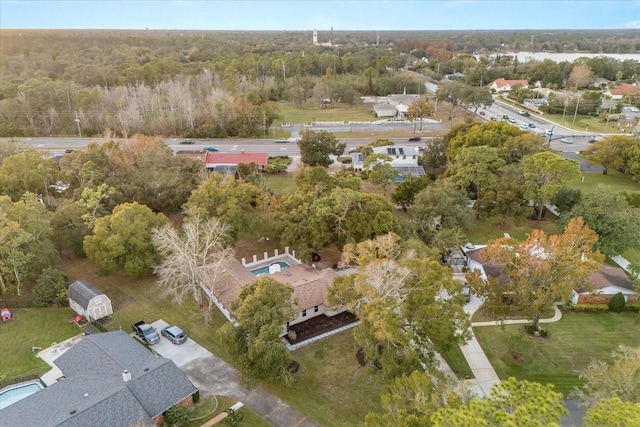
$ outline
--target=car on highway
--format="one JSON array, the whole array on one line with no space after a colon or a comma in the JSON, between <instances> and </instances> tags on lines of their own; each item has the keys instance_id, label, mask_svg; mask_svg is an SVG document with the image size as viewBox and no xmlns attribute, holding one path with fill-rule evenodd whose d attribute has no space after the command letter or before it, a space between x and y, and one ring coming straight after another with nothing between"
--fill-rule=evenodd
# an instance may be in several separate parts
<instances>
[{"instance_id":1,"label":"car on highway","mask_svg":"<svg viewBox=\"0 0 640 427\"><path fill-rule=\"evenodd\" d=\"M218 149L218 148L211 146L206 146L202 148L203 151L216 152L220 151Z\"/></svg>"},{"instance_id":2,"label":"car on highway","mask_svg":"<svg viewBox=\"0 0 640 427\"><path fill-rule=\"evenodd\" d=\"M571 137L564 137L560 139L560 142L570 144L574 143L573 142L573 138Z\"/></svg>"},{"instance_id":3,"label":"car on highway","mask_svg":"<svg viewBox=\"0 0 640 427\"><path fill-rule=\"evenodd\" d=\"M195 144L195 140L191 139L187 139L179 141L179 144L184 145L191 145Z\"/></svg>"},{"instance_id":4,"label":"car on highway","mask_svg":"<svg viewBox=\"0 0 640 427\"><path fill-rule=\"evenodd\" d=\"M492 121L497 121L497 117L495 116L491 116L490 119Z\"/></svg>"},{"instance_id":5,"label":"car on highway","mask_svg":"<svg viewBox=\"0 0 640 427\"><path fill-rule=\"evenodd\" d=\"M529 126L525 123L521 123L520 126L521 129L524 130L528 130L529 128Z\"/></svg>"},{"instance_id":6,"label":"car on highway","mask_svg":"<svg viewBox=\"0 0 640 427\"><path fill-rule=\"evenodd\" d=\"M169 325L161 330L161 334L175 345L179 345L184 343L187 339L187 335L178 327L174 325Z\"/></svg>"},{"instance_id":7,"label":"car on highway","mask_svg":"<svg viewBox=\"0 0 640 427\"><path fill-rule=\"evenodd\" d=\"M594 143L603 139L601 136L593 136L588 139L588 143Z\"/></svg>"},{"instance_id":8,"label":"car on highway","mask_svg":"<svg viewBox=\"0 0 640 427\"><path fill-rule=\"evenodd\" d=\"M408 141L412 142L416 142L421 141L421 137L419 136L413 136L409 138Z\"/></svg>"},{"instance_id":9,"label":"car on highway","mask_svg":"<svg viewBox=\"0 0 640 427\"><path fill-rule=\"evenodd\" d=\"M509 116L505 114L505 115L502 116L502 119L505 120L509 120L510 118Z\"/></svg>"},{"instance_id":10,"label":"car on highway","mask_svg":"<svg viewBox=\"0 0 640 427\"><path fill-rule=\"evenodd\" d=\"M517 114L518 113L520 115L524 115L525 113L525 111L523 110L518 110Z\"/></svg>"},{"instance_id":11,"label":"car on highway","mask_svg":"<svg viewBox=\"0 0 640 427\"><path fill-rule=\"evenodd\" d=\"M534 123L530 123L529 122L528 127L534 129L532 128L536 128L536 125Z\"/></svg>"},{"instance_id":12,"label":"car on highway","mask_svg":"<svg viewBox=\"0 0 640 427\"><path fill-rule=\"evenodd\" d=\"M513 118L509 118L508 121L510 123L515 124L516 122L517 121Z\"/></svg>"},{"instance_id":13,"label":"car on highway","mask_svg":"<svg viewBox=\"0 0 640 427\"><path fill-rule=\"evenodd\" d=\"M547 136L551 136L553 135L553 131L551 130L546 130L544 131Z\"/></svg>"},{"instance_id":14,"label":"car on highway","mask_svg":"<svg viewBox=\"0 0 640 427\"><path fill-rule=\"evenodd\" d=\"M479 114L484 116L486 114L485 111L480 111Z\"/></svg>"},{"instance_id":15,"label":"car on highway","mask_svg":"<svg viewBox=\"0 0 640 427\"><path fill-rule=\"evenodd\" d=\"M275 143L287 143L291 142L287 139L282 139L283 138L279 139L277 139L276 138Z\"/></svg>"},{"instance_id":16,"label":"car on highway","mask_svg":"<svg viewBox=\"0 0 640 427\"><path fill-rule=\"evenodd\" d=\"M75 151L72 149L65 149L65 151L63 152L67 153L65 154L72 153Z\"/></svg>"},{"instance_id":17,"label":"car on highway","mask_svg":"<svg viewBox=\"0 0 640 427\"><path fill-rule=\"evenodd\" d=\"M543 137L547 137L550 135L546 135L548 134L544 131L542 131L538 133L538 135Z\"/></svg>"}]
</instances>

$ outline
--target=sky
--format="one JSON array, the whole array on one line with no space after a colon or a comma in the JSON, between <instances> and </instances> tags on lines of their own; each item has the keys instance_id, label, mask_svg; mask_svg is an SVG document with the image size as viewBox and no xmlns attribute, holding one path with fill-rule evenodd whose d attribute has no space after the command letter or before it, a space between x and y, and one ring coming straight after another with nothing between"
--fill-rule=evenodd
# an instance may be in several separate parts
<instances>
[{"instance_id":1,"label":"sky","mask_svg":"<svg viewBox=\"0 0 640 427\"><path fill-rule=\"evenodd\" d=\"M101 0L79 0L71 1L49 0L0 0L0 28L41 29L146 29L221 30L352 30L388 30L539 29L608 29L627 28L640 29L640 0L612 1L587 0L583 1L517 1L457 0L441 1L419 0L414 1L396 0L377 1L355 0L308 1L304 0L277 1L259 0L244 1L198 0Z\"/></svg>"}]
</instances>

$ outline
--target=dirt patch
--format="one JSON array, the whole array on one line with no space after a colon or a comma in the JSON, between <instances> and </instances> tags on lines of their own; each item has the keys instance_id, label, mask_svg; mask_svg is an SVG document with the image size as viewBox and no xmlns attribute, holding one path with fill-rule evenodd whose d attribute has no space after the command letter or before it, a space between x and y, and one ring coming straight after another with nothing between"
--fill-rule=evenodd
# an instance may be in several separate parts
<instances>
[{"instance_id":1,"label":"dirt patch","mask_svg":"<svg viewBox=\"0 0 640 427\"><path fill-rule=\"evenodd\" d=\"M314 317L304 322L293 325L289 327L289 330L295 332L295 340L285 335L285 337L290 344L295 344L347 325L351 324L357 321L356 316L349 312L344 312L331 317L324 315Z\"/></svg>"},{"instance_id":2,"label":"dirt patch","mask_svg":"<svg viewBox=\"0 0 640 427\"><path fill-rule=\"evenodd\" d=\"M525 361L524 357L521 353L511 351L513 352L508 353L507 356L507 360L511 363L519 366Z\"/></svg>"}]
</instances>

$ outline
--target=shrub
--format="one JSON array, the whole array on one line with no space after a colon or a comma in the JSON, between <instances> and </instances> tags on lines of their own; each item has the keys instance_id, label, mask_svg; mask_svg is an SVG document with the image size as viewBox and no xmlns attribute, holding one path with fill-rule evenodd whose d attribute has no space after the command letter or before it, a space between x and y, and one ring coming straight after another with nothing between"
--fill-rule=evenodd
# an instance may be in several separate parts
<instances>
[{"instance_id":1,"label":"shrub","mask_svg":"<svg viewBox=\"0 0 640 427\"><path fill-rule=\"evenodd\" d=\"M619 292L613 296L609 303L609 310L613 312L619 313L623 311L624 311L626 303L624 296L621 292Z\"/></svg>"},{"instance_id":2,"label":"shrub","mask_svg":"<svg viewBox=\"0 0 640 427\"><path fill-rule=\"evenodd\" d=\"M179 425L189 420L189 412L190 412L188 408L184 406L173 406L164 413L164 417L165 421L168 426L174 426Z\"/></svg>"},{"instance_id":3,"label":"shrub","mask_svg":"<svg viewBox=\"0 0 640 427\"><path fill-rule=\"evenodd\" d=\"M640 208L640 191L633 191L635 192L627 191L622 191L621 193L626 199L628 203L631 207Z\"/></svg>"},{"instance_id":4,"label":"shrub","mask_svg":"<svg viewBox=\"0 0 640 427\"><path fill-rule=\"evenodd\" d=\"M42 271L33 290L33 296L32 303L34 307L47 307L53 304L62 305L67 302L67 297L66 293L68 280L66 275L59 270L53 267L48 267Z\"/></svg>"},{"instance_id":5,"label":"shrub","mask_svg":"<svg viewBox=\"0 0 640 427\"><path fill-rule=\"evenodd\" d=\"M640 303L627 303L625 307L624 311L631 312L640 312Z\"/></svg>"},{"instance_id":6,"label":"shrub","mask_svg":"<svg viewBox=\"0 0 640 427\"><path fill-rule=\"evenodd\" d=\"M606 304L575 304L570 307L571 310L575 312L594 313L603 313L609 311L609 306Z\"/></svg>"}]
</instances>

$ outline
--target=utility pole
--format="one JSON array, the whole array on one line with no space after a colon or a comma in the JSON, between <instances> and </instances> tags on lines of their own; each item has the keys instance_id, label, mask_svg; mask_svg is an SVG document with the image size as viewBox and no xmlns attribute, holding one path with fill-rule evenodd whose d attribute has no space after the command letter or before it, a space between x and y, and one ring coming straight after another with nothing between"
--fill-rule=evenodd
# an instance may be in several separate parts
<instances>
[{"instance_id":1,"label":"utility pole","mask_svg":"<svg viewBox=\"0 0 640 427\"><path fill-rule=\"evenodd\" d=\"M266 122L266 113L263 109L262 113L263 115L263 138L267 139L266 138L266 129L267 131Z\"/></svg>"},{"instance_id":2,"label":"utility pole","mask_svg":"<svg viewBox=\"0 0 640 427\"><path fill-rule=\"evenodd\" d=\"M580 97L577 98L576 106L575 110L574 115L572 126L575 126L575 123L577 115L580 99Z\"/></svg>"}]
</instances>

